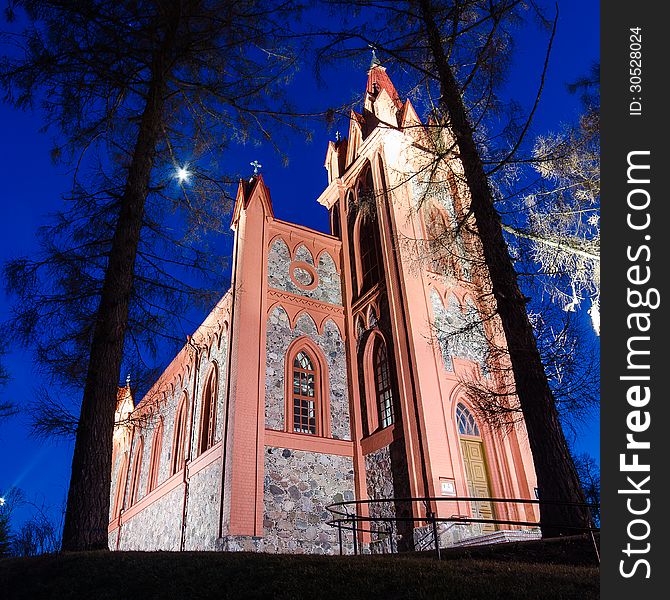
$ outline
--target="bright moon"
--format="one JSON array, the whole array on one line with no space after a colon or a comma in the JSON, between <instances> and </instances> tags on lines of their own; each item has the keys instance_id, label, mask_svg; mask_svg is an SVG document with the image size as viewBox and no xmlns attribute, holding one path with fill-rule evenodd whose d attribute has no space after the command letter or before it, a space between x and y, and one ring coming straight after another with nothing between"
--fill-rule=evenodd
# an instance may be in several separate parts
<instances>
[{"instance_id":1,"label":"bright moon","mask_svg":"<svg viewBox=\"0 0 670 600\"><path fill-rule=\"evenodd\" d=\"M183 183L188 182L188 181L190 174L187 167L185 166L183 167L178 167L176 176L179 182L179 183Z\"/></svg>"}]
</instances>

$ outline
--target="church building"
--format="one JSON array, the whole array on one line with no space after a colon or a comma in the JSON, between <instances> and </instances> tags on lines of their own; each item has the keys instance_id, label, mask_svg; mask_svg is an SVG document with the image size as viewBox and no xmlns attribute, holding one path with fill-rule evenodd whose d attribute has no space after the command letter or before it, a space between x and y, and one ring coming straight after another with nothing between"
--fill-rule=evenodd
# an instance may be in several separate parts
<instances>
[{"instance_id":1,"label":"church building","mask_svg":"<svg viewBox=\"0 0 670 600\"><path fill-rule=\"evenodd\" d=\"M317 201L330 211L331 233L327 234L275 218L269 187L260 173L240 182L231 223L234 239L231 287L137 406L127 385L119 390L113 452L109 548L123 550L243 550L290 553L338 553L338 530L328 525L330 504L349 500L449 497L535 498L536 475L523 421L503 430L490 427L469 400L468 385L481 380L489 388L511 374L492 362L503 360L487 351L492 343L504 348L504 337L494 318L484 319L487 281L475 237L455 236L455 252L441 255L432 240L455 225L469 206L469 194L459 175L463 171L453 151L436 164L428 147L429 127L421 121L409 100L401 100L384 67L374 60L368 74L363 111L351 114L348 136L328 144L325 163L329 183ZM535 519L533 508L449 500L435 503L432 508L440 518L458 515L517 520ZM426 516L423 502L360 506L361 514ZM397 530L398 546L411 549L418 539L418 526ZM460 526L460 536L485 534L496 525ZM371 552L382 535L364 533L356 542ZM421 259L422 240L433 250ZM449 148L448 133L440 133L443 147Z\"/></svg>"}]
</instances>

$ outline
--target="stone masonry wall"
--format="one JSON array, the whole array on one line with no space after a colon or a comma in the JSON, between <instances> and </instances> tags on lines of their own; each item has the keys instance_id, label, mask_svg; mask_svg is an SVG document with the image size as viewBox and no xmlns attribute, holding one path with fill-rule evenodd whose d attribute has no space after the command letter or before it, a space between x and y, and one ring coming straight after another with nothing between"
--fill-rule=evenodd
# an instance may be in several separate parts
<instances>
[{"instance_id":1,"label":"stone masonry wall","mask_svg":"<svg viewBox=\"0 0 670 600\"><path fill-rule=\"evenodd\" d=\"M117 541L118 537L118 529L116 529L108 534L108 548L111 550L115 550L116 548Z\"/></svg>"},{"instance_id":2,"label":"stone masonry wall","mask_svg":"<svg viewBox=\"0 0 670 600\"><path fill-rule=\"evenodd\" d=\"M431 303L434 317L433 332L436 341L441 351L445 368L449 371L453 371L453 363L452 356L472 361L479 364L483 373L487 374L487 367L488 343L481 318L472 301L468 301L464 312L454 294L449 295L446 309L438 293L432 288L431 293Z\"/></svg>"},{"instance_id":3,"label":"stone masonry wall","mask_svg":"<svg viewBox=\"0 0 670 600\"><path fill-rule=\"evenodd\" d=\"M373 499L387 499L396 497L392 470L390 446L386 446L365 455L366 483L368 498ZM369 513L371 517L394 518L396 514L394 503L384 503L380 504L370 503ZM387 547L389 543L388 534L372 534L371 553L391 550ZM387 531L387 525L383 522L372 522L371 530L382 531Z\"/></svg>"},{"instance_id":4,"label":"stone masonry wall","mask_svg":"<svg viewBox=\"0 0 670 600\"><path fill-rule=\"evenodd\" d=\"M225 406L227 354L227 331L220 339L214 342L208 354L201 358L197 375L195 403L193 403L193 375L175 381L165 399L155 400L155 409L150 420L136 429L128 464L131 470L141 435L144 439L144 448L141 463L137 501L143 500L147 493L148 477L154 433L159 418L163 418L163 432L157 482L157 488L170 477L170 468L176 409L185 391L193 413L188 413L193 425L191 433L191 459L197 458L200 426L200 412L205 381L213 363L217 364L218 372L217 413L215 443L222 439L225 417ZM183 490L177 496L172 492L168 495L177 503L177 507L168 506L164 497L151 504L122 526L120 547L136 549L174 549L175 539L181 540ZM186 530L186 542L188 547L213 549L218 530L219 508L219 497L221 486L221 465L219 460L195 474L189 482L188 511L189 519ZM121 457L121 452L112 470L111 507L119 477L118 466ZM130 498L126 497L124 502L125 509L130 508ZM126 496L131 486L126 485ZM115 540L110 548L116 548ZM148 534L143 529L152 530ZM156 506L164 507L157 511Z\"/></svg>"},{"instance_id":5,"label":"stone masonry wall","mask_svg":"<svg viewBox=\"0 0 670 600\"><path fill-rule=\"evenodd\" d=\"M181 535L181 524L183 501L183 487L179 486L168 494L158 499L121 526L119 550L164 550L175 551L180 549Z\"/></svg>"},{"instance_id":6,"label":"stone masonry wall","mask_svg":"<svg viewBox=\"0 0 670 600\"><path fill-rule=\"evenodd\" d=\"M302 336L307 336L321 349L325 357L328 368L330 397L331 433L333 438L347 440L351 438L347 381L346 350L337 326L330 320L326 322L323 333L319 335L313 320L307 315L300 315L295 328L291 329L287 313L280 307L276 307L268 318L266 352L266 390L265 425L267 429L285 430L285 404L284 389L285 357L289 345L296 339Z\"/></svg>"},{"instance_id":7,"label":"stone masonry wall","mask_svg":"<svg viewBox=\"0 0 670 600\"><path fill-rule=\"evenodd\" d=\"M192 476L189 480L185 536L185 550L214 550L216 545L220 512L221 464L220 458Z\"/></svg>"},{"instance_id":8,"label":"stone masonry wall","mask_svg":"<svg viewBox=\"0 0 670 600\"><path fill-rule=\"evenodd\" d=\"M304 296L327 303L342 305L341 279L332 257L325 251L319 255L318 264L315 265L314 259L308 249L303 244L296 248L293 260L288 247L283 239L279 238L273 242L268 255L268 283L270 287L283 290L298 295ZM315 269L318 280L315 289L304 289L294 283L290 276L291 265L293 261L306 263ZM304 287L309 287L309 281L303 281ZM296 277L300 282L300 274Z\"/></svg>"},{"instance_id":9,"label":"stone masonry wall","mask_svg":"<svg viewBox=\"0 0 670 600\"><path fill-rule=\"evenodd\" d=\"M266 446L264 464L265 469L264 488L264 528L263 551L270 552L332 554L339 551L337 531L326 523L332 516L325 508L331 503L354 499L354 477L353 462L350 457L316 453Z\"/></svg>"}]
</instances>

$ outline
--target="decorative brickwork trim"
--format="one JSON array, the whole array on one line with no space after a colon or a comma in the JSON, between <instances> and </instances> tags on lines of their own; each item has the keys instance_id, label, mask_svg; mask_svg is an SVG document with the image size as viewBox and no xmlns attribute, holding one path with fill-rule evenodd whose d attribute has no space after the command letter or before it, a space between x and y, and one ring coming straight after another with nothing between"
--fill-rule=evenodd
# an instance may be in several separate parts
<instances>
[{"instance_id":1,"label":"decorative brickwork trim","mask_svg":"<svg viewBox=\"0 0 670 600\"><path fill-rule=\"evenodd\" d=\"M342 440L313 436L304 434L284 432L266 429L265 432L265 444L269 446L288 448L294 450L300 450L308 452L315 452L333 455L353 457L354 451L353 442L346 440Z\"/></svg>"},{"instance_id":2,"label":"decorative brickwork trim","mask_svg":"<svg viewBox=\"0 0 670 600\"><path fill-rule=\"evenodd\" d=\"M186 465L187 471L187 478L191 478L197 473L208 466L213 462L220 458L222 454L222 442L220 441Z\"/></svg>"}]
</instances>

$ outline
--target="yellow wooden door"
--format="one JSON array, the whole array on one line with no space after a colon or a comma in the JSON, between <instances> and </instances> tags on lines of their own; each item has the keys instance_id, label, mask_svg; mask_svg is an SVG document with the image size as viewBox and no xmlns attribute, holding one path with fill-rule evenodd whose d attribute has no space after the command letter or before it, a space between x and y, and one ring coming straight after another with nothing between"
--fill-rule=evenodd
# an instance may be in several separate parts
<instances>
[{"instance_id":1,"label":"yellow wooden door","mask_svg":"<svg viewBox=\"0 0 670 600\"><path fill-rule=\"evenodd\" d=\"M470 496L475 497L491 497L489 482L484 453L483 442L479 440L467 439L460 440L465 465L468 488ZM494 518L494 513L492 503L488 502L472 502L472 510L474 518L490 519ZM482 530L485 532L494 531L497 527L492 523L482 524Z\"/></svg>"}]
</instances>

